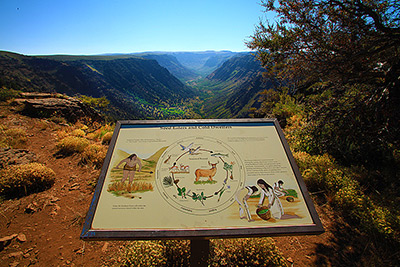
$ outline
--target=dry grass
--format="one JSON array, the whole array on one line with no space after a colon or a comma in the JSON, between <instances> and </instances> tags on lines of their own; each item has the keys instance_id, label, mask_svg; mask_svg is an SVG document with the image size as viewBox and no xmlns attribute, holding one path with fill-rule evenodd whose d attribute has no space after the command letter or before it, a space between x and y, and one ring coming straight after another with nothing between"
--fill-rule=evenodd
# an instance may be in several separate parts
<instances>
[{"instance_id":1,"label":"dry grass","mask_svg":"<svg viewBox=\"0 0 400 267\"><path fill-rule=\"evenodd\" d=\"M13 198L31 194L31 193L43 191L49 188L54 184L55 174L53 170L41 164L37 163L30 163L26 164L10 166L4 169L0 170L0 195L3 195L8 198Z\"/></svg>"},{"instance_id":2,"label":"dry grass","mask_svg":"<svg viewBox=\"0 0 400 267\"><path fill-rule=\"evenodd\" d=\"M28 139L26 131L20 128L9 128L5 125L1 125L0 128L0 147L3 148L24 148Z\"/></svg>"},{"instance_id":3,"label":"dry grass","mask_svg":"<svg viewBox=\"0 0 400 267\"><path fill-rule=\"evenodd\" d=\"M57 144L58 151L57 153L58 155L67 156L71 155L75 153L81 153L89 146L90 142L86 139L81 137L72 136L68 136L60 140Z\"/></svg>"},{"instance_id":4,"label":"dry grass","mask_svg":"<svg viewBox=\"0 0 400 267\"><path fill-rule=\"evenodd\" d=\"M218 239L210 240L210 255L207 266L288 266L284 258L278 250L271 238L241 238L239 239ZM130 242L123 246L120 254L110 259L109 265L116 266L190 266L190 241L186 240L172 240L158 241L138 241Z\"/></svg>"},{"instance_id":5,"label":"dry grass","mask_svg":"<svg viewBox=\"0 0 400 267\"><path fill-rule=\"evenodd\" d=\"M109 185L108 190L110 192L127 192L131 193L138 192L151 191L153 190L153 186L151 183L143 182L136 182L136 181L132 183L123 182L125 183L120 182L116 182L112 184Z\"/></svg>"},{"instance_id":6,"label":"dry grass","mask_svg":"<svg viewBox=\"0 0 400 267\"><path fill-rule=\"evenodd\" d=\"M105 134L104 135L102 139L102 144L107 145L109 144L112 138L113 134L113 132L108 132Z\"/></svg>"},{"instance_id":7,"label":"dry grass","mask_svg":"<svg viewBox=\"0 0 400 267\"><path fill-rule=\"evenodd\" d=\"M80 162L83 164L92 164L98 169L102 167L107 151L107 149L105 146L97 144L89 144L82 153L81 160Z\"/></svg>"}]
</instances>

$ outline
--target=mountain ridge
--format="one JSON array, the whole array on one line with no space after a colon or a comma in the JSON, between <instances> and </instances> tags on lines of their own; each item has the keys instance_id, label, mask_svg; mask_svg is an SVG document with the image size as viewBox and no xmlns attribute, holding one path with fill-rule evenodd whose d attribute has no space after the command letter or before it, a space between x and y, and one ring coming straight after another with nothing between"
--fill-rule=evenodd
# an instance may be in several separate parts
<instances>
[{"instance_id":1,"label":"mountain ridge","mask_svg":"<svg viewBox=\"0 0 400 267\"><path fill-rule=\"evenodd\" d=\"M191 88L185 85L165 68L160 66L156 60L130 56L117 57L95 56L69 56L65 55L51 56L27 56L9 52L0 52L0 86L6 86L12 89L17 89L25 91L52 92L58 92L71 96L82 94L94 97L100 97L105 96L112 103L112 109L108 111L111 116L117 119L147 119L164 117L163 110L172 107L178 106L188 98L193 97L194 93ZM173 117L185 116L184 112L175 113Z\"/></svg>"}]
</instances>

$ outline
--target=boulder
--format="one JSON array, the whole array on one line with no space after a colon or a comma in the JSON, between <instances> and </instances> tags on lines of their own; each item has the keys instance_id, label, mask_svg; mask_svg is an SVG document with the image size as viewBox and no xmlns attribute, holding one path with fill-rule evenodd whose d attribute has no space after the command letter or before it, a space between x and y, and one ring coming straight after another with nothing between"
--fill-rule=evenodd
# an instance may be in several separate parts
<instances>
[{"instance_id":1,"label":"boulder","mask_svg":"<svg viewBox=\"0 0 400 267\"><path fill-rule=\"evenodd\" d=\"M35 153L29 151L24 149L23 149L22 149L0 148L0 169L6 167L10 165L15 165L32 163L37 161L37 157Z\"/></svg>"},{"instance_id":2,"label":"boulder","mask_svg":"<svg viewBox=\"0 0 400 267\"><path fill-rule=\"evenodd\" d=\"M79 120L88 121L94 121L101 122L105 119L99 113L88 105L75 98L57 94L35 93L24 93L20 99L15 99L14 103L24 105L22 112L25 115L33 117L45 118L56 117L60 117L64 118L69 122L75 123Z\"/></svg>"}]
</instances>

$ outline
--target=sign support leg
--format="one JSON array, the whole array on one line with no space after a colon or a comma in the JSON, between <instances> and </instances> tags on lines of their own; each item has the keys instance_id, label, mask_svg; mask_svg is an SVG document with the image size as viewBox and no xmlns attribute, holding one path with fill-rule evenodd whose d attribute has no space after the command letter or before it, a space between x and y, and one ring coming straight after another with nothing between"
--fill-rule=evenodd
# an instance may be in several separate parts
<instances>
[{"instance_id":1,"label":"sign support leg","mask_svg":"<svg viewBox=\"0 0 400 267\"><path fill-rule=\"evenodd\" d=\"M207 264L209 256L210 248L210 241L207 239L191 239L190 242L190 249L191 253L190 260L190 266L193 267L197 266L200 267L204 267L208 266Z\"/></svg>"}]
</instances>

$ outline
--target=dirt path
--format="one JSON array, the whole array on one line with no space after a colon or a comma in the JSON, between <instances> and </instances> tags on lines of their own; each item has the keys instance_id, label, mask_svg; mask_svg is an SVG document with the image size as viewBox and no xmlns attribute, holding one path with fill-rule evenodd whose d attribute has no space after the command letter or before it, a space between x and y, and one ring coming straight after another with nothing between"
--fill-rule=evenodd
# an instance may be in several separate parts
<instances>
[{"instance_id":1,"label":"dirt path","mask_svg":"<svg viewBox=\"0 0 400 267\"><path fill-rule=\"evenodd\" d=\"M4 247L0 247L0 266L97 266L106 265L110 258L117 254L120 247L125 243L121 241L110 241L84 242L79 238L84 220L93 194L93 181L98 178L100 171L87 166L79 165L79 159L76 155L65 158L57 158L53 155L56 151L57 130L66 130L68 126L61 126L52 122L22 116L10 111L8 106L0 106L1 116L0 123L9 127L17 127L25 129L28 134L26 149L36 154L39 162L54 170L56 177L54 186L49 190L18 199L3 201L0 205L0 238L15 234L20 235L7 242L3 242ZM313 266L324 257L316 252L319 244L329 242L331 235L330 230L320 236L304 236L278 237L274 238L278 247L288 261L288 265L301 266ZM328 209L317 208L325 228L329 230L333 215L328 213Z\"/></svg>"}]
</instances>

